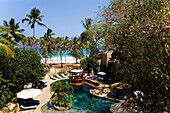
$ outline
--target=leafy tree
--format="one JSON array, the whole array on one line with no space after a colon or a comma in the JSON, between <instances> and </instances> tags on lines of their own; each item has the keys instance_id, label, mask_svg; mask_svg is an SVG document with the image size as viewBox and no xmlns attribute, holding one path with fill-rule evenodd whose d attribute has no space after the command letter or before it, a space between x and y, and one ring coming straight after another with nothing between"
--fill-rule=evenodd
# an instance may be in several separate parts
<instances>
[{"instance_id":1,"label":"leafy tree","mask_svg":"<svg viewBox=\"0 0 170 113\"><path fill-rule=\"evenodd\" d=\"M120 62L116 65L118 70L114 73L123 77L123 81L131 85L130 91L132 92L136 90L140 90L145 94L143 102L137 106L142 111L146 110L150 112L157 112L168 111L169 107L169 81L170 69L169 64L170 60L169 36L169 19L170 15L169 10L169 0L163 0L159 1L155 0L126 0L124 1L120 0L115 1L111 1L108 7L104 9L101 15L102 26L103 32L105 35L105 45L109 45L107 47L119 52L116 59ZM134 105L133 100L129 100L129 105Z\"/></svg>"},{"instance_id":2,"label":"leafy tree","mask_svg":"<svg viewBox=\"0 0 170 113\"><path fill-rule=\"evenodd\" d=\"M70 107L71 109L72 99L73 97L74 99L73 95L71 95L73 92L73 87L68 84L68 82L63 82L59 81L54 83L51 85L51 91L52 95L50 99L50 103L51 105L53 101L56 106L65 107Z\"/></svg>"},{"instance_id":3,"label":"leafy tree","mask_svg":"<svg viewBox=\"0 0 170 113\"><path fill-rule=\"evenodd\" d=\"M14 94L10 91L10 86L12 86L12 85L9 80L5 80L3 77L2 72L0 72L0 87L1 85L0 90L0 99L1 97L0 102L0 108L3 107L4 104L8 101L10 101L8 100L12 98L10 97Z\"/></svg>"},{"instance_id":4,"label":"leafy tree","mask_svg":"<svg viewBox=\"0 0 170 113\"><path fill-rule=\"evenodd\" d=\"M44 70L44 65L40 63L41 59L33 50L28 50L24 49L24 50L15 49L15 59L12 59L5 57L4 58L2 53L0 56L1 60L0 61L1 66L0 67L0 71L2 71L4 79L6 80L10 80L13 85L10 90L14 93L22 89L24 85L31 82L32 83L34 83L34 85L43 77L45 73Z\"/></svg>"}]
</instances>

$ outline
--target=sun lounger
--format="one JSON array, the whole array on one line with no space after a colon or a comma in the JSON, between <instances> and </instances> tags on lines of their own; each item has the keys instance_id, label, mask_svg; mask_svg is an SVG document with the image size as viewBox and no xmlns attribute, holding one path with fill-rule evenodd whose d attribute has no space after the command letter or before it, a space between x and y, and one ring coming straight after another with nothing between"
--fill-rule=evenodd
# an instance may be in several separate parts
<instances>
[{"instance_id":1,"label":"sun lounger","mask_svg":"<svg viewBox=\"0 0 170 113\"><path fill-rule=\"evenodd\" d=\"M68 77L72 77L71 76L68 72Z\"/></svg>"},{"instance_id":2,"label":"sun lounger","mask_svg":"<svg viewBox=\"0 0 170 113\"><path fill-rule=\"evenodd\" d=\"M54 80L56 80L56 78L52 75L49 77Z\"/></svg>"},{"instance_id":3,"label":"sun lounger","mask_svg":"<svg viewBox=\"0 0 170 113\"><path fill-rule=\"evenodd\" d=\"M120 95L121 94L121 90L117 90L116 92L112 94L112 95L116 97Z\"/></svg>"},{"instance_id":4,"label":"sun lounger","mask_svg":"<svg viewBox=\"0 0 170 113\"><path fill-rule=\"evenodd\" d=\"M36 105L20 105L20 108L23 109L34 109L38 106Z\"/></svg>"},{"instance_id":5,"label":"sun lounger","mask_svg":"<svg viewBox=\"0 0 170 113\"><path fill-rule=\"evenodd\" d=\"M57 74L56 77L60 79L63 78Z\"/></svg>"},{"instance_id":6,"label":"sun lounger","mask_svg":"<svg viewBox=\"0 0 170 113\"><path fill-rule=\"evenodd\" d=\"M104 80L104 78L100 77L97 78L100 80Z\"/></svg>"},{"instance_id":7,"label":"sun lounger","mask_svg":"<svg viewBox=\"0 0 170 113\"><path fill-rule=\"evenodd\" d=\"M87 76L87 78L92 78L92 76Z\"/></svg>"},{"instance_id":8,"label":"sun lounger","mask_svg":"<svg viewBox=\"0 0 170 113\"><path fill-rule=\"evenodd\" d=\"M26 103L29 104L37 105L40 104L39 100L26 100Z\"/></svg>"},{"instance_id":9,"label":"sun lounger","mask_svg":"<svg viewBox=\"0 0 170 113\"><path fill-rule=\"evenodd\" d=\"M67 77L63 74L60 75L64 78L65 78Z\"/></svg>"},{"instance_id":10,"label":"sun lounger","mask_svg":"<svg viewBox=\"0 0 170 113\"><path fill-rule=\"evenodd\" d=\"M44 84L48 82L44 80L40 80L40 82L44 83Z\"/></svg>"}]
</instances>

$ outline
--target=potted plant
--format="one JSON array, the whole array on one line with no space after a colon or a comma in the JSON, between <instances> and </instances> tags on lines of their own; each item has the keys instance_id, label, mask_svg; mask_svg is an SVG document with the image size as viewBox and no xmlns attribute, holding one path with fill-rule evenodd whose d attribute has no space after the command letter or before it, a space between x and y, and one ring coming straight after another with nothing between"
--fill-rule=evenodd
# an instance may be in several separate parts
<instances>
[{"instance_id":1,"label":"potted plant","mask_svg":"<svg viewBox=\"0 0 170 113\"><path fill-rule=\"evenodd\" d=\"M51 85L51 91L52 95L50 99L50 103L52 106L52 102L54 103L54 107L56 110L63 111L70 109L72 105L72 98L74 98L73 95L71 95L73 92L74 91L72 86L69 85L68 82L63 82L59 81L54 83Z\"/></svg>"}]
</instances>

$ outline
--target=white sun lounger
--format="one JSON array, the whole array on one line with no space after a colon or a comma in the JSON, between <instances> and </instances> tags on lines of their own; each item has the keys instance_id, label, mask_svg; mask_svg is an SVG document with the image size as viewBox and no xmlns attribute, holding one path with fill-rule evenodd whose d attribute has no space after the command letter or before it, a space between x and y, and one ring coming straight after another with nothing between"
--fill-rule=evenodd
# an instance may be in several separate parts
<instances>
[{"instance_id":1,"label":"white sun lounger","mask_svg":"<svg viewBox=\"0 0 170 113\"><path fill-rule=\"evenodd\" d=\"M49 77L54 80L56 80L56 78L52 75Z\"/></svg>"},{"instance_id":2,"label":"white sun lounger","mask_svg":"<svg viewBox=\"0 0 170 113\"><path fill-rule=\"evenodd\" d=\"M34 109L38 106L36 105L20 105L20 108L25 109Z\"/></svg>"},{"instance_id":3,"label":"white sun lounger","mask_svg":"<svg viewBox=\"0 0 170 113\"><path fill-rule=\"evenodd\" d=\"M57 76L56 77L60 79L63 78L57 74Z\"/></svg>"},{"instance_id":4,"label":"white sun lounger","mask_svg":"<svg viewBox=\"0 0 170 113\"><path fill-rule=\"evenodd\" d=\"M60 75L64 78L65 78L67 77L63 74Z\"/></svg>"}]
</instances>

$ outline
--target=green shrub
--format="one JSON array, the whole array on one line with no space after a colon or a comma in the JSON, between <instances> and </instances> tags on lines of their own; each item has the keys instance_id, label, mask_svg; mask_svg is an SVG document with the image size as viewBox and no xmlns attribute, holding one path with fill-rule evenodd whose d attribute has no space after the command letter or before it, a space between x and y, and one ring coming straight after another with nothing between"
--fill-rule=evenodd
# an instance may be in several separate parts
<instances>
[{"instance_id":1,"label":"green shrub","mask_svg":"<svg viewBox=\"0 0 170 113\"><path fill-rule=\"evenodd\" d=\"M0 77L0 82L0 86L2 86L0 89L0 97L1 99L0 104L2 104L2 105L8 101L13 97L15 96L15 94L21 90L25 84L32 82L35 86L37 82L45 75L44 66L41 62L40 63L41 59L38 54L31 50L19 50L17 47L15 50L14 48L15 54L15 59L13 59L9 57L5 57L1 51L0 54L0 70L2 73ZM3 94L2 96L1 94L2 92Z\"/></svg>"}]
</instances>

